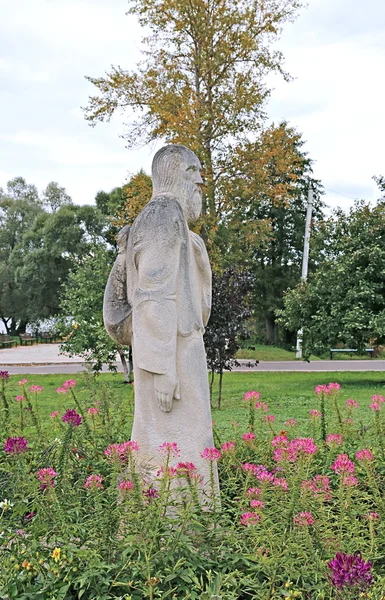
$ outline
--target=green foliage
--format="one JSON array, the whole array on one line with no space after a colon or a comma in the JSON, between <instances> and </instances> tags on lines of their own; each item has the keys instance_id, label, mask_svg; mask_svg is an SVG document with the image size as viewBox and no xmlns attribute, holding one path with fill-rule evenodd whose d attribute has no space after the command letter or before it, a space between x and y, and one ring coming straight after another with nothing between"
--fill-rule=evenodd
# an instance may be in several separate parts
<instances>
[{"instance_id":1,"label":"green foliage","mask_svg":"<svg viewBox=\"0 0 385 600\"><path fill-rule=\"evenodd\" d=\"M230 197L229 206L223 224L218 233L219 243L223 245L224 261L238 261L250 270L254 277L253 304L254 321L258 332L266 332L260 337L270 343L278 344L278 331L276 323L276 311L283 307L283 295L288 287L293 287L300 279L303 249L308 190L311 183L314 192L313 215L314 228L322 215L321 187L318 181L313 179L311 161L302 147L304 142L300 134L285 122L276 125L272 125L261 133L258 139L238 149L232 167L228 172L227 193Z\"/></svg>"},{"instance_id":2,"label":"green foliage","mask_svg":"<svg viewBox=\"0 0 385 600\"><path fill-rule=\"evenodd\" d=\"M40 321L57 313L61 285L65 282L69 271L82 257L86 255L93 244L106 245L105 235L108 221L99 210L92 206L75 206L63 187L54 182L49 183L43 193L43 200L40 199L36 187L27 183L22 177L17 177L7 183L7 192L0 191L0 317L11 334L25 330L26 324Z\"/></svg>"},{"instance_id":3,"label":"green foliage","mask_svg":"<svg viewBox=\"0 0 385 600\"><path fill-rule=\"evenodd\" d=\"M238 271L233 268L228 268L221 274L214 272L212 286L212 308L209 322L206 328L204 336L208 368L211 373L211 380L210 391L212 396L212 388L215 372L219 373L219 384L217 406L219 409L221 404L222 378L224 370L231 370L232 366L236 363L235 356L239 348L239 340L245 332L244 327L245 320L250 316L249 296L252 285L252 279L249 273L245 271Z\"/></svg>"},{"instance_id":4,"label":"green foliage","mask_svg":"<svg viewBox=\"0 0 385 600\"><path fill-rule=\"evenodd\" d=\"M21 242L24 234L31 228L37 217L44 212L35 194L34 186L27 186L22 178L16 178L8 183L8 195L0 194L0 317L9 332L15 333L16 323L25 306L25 297L23 291L17 281L15 271L12 267L11 262L12 254Z\"/></svg>"},{"instance_id":5,"label":"green foliage","mask_svg":"<svg viewBox=\"0 0 385 600\"><path fill-rule=\"evenodd\" d=\"M61 315L56 329L64 339L61 345L61 349L71 355L81 356L97 372L101 371L103 365L108 365L110 370L115 370L116 355L118 350L117 346L108 335L104 327L103 318L103 297L106 284L114 259L113 253L100 246L94 246L88 255L81 259L74 270L70 271L67 281L63 287L60 304Z\"/></svg>"},{"instance_id":6,"label":"green foliage","mask_svg":"<svg viewBox=\"0 0 385 600\"><path fill-rule=\"evenodd\" d=\"M272 438L280 432L275 421L265 421L263 409L254 409L254 438L243 439L244 430L234 423L226 430L218 426L215 431L218 444L231 440L235 447L223 448L219 466L221 489L221 509L212 511L212 495L208 489L204 507L195 498L196 482L180 470L177 478L172 474L157 478L158 496L149 500L149 483L142 480L129 453L124 460L103 454L109 444L123 442L129 438L132 422L131 389L125 388L115 397L100 379L88 378L79 383L69 382L65 391L48 400L61 416L42 417L46 401L39 400L47 392L30 392L28 381L18 387L15 376L4 384L9 399L20 393L29 398L42 429L40 434L34 425L31 411L26 411L22 430L20 419L20 403L8 402L11 409L6 423L1 419L1 439L23 435L28 441L28 451L14 455L0 451L0 588L5 597L21 600L91 600L177 598L183 600L212 600L216 597L232 600L282 600L287 597L308 600L337 600L359 598L346 588L344 595L333 589L327 575L327 562L339 551L351 554L359 550L371 564L373 581L368 598L381 600L385 581L383 557L385 508L381 494L385 473L381 434L374 422L384 429L383 404L377 418L368 408L370 394L359 409L345 407L344 390L324 399L328 433L335 433L340 426L336 409L353 420L343 425L342 445L322 443L319 422L287 425L287 438L292 441L312 429L317 449L315 454L302 454L294 461L276 463ZM341 453L347 453L353 462L359 486L342 484L343 478L330 468ZM329 477L330 499L321 493L314 494L300 484L317 474ZM61 421L64 410L76 407L85 417L77 427ZM53 483L41 488L37 475L40 469L54 469ZM310 512L315 521L313 525L297 526L293 518L301 512ZM355 451L371 448L375 459L366 465L355 457ZM250 511L261 517L248 527L240 523L241 516ZM255 494L264 505L250 506L249 488L260 488ZM237 395L238 412L248 415L250 404ZM170 493L170 486L177 483L185 489L183 499ZM264 465L270 475L261 478L252 465ZM122 480L133 482L126 493L117 489ZM180 460L159 456L157 460L166 466ZM261 397L273 408L279 399ZM369 520L364 516L377 512L381 518ZM313 397L313 406L318 407L311 388L305 392ZM293 410L302 401L293 396ZM101 477L85 486L91 475ZM354 410L360 411L362 418L355 416ZM273 474L278 463L282 470Z\"/></svg>"},{"instance_id":7,"label":"green foliage","mask_svg":"<svg viewBox=\"0 0 385 600\"><path fill-rule=\"evenodd\" d=\"M50 182L47 186L43 192L43 198L44 206L49 210L53 212L62 206L68 204L72 204L72 199L66 192L65 188L59 186L57 182Z\"/></svg>"},{"instance_id":8,"label":"green foliage","mask_svg":"<svg viewBox=\"0 0 385 600\"><path fill-rule=\"evenodd\" d=\"M56 315L58 311L61 287L66 281L69 272L90 250L95 244L105 245L104 234L106 226L106 219L95 207L66 204L52 213L42 212L27 230L20 241L11 253L9 260L9 267L14 276L15 282L22 301L18 313L14 316L27 322L36 321Z\"/></svg>"},{"instance_id":9,"label":"green foliage","mask_svg":"<svg viewBox=\"0 0 385 600\"><path fill-rule=\"evenodd\" d=\"M285 298L285 308L282 312L281 322L291 329L303 329L303 348L305 357L311 352L318 353L335 346L363 349L366 345L379 345L385 338L385 279L384 275L385 253L385 203L380 200L374 208L362 201L356 203L347 214L338 209L331 218L325 221L318 234L312 241L312 251L319 261L316 271L310 274L306 283L302 282L295 288L289 291Z\"/></svg>"}]
</instances>

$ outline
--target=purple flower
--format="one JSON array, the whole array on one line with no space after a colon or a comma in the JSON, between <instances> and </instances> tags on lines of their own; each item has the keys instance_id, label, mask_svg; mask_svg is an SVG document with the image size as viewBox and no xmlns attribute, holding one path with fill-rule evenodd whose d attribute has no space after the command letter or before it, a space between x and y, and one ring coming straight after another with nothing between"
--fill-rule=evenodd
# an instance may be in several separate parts
<instances>
[{"instance_id":1,"label":"purple flower","mask_svg":"<svg viewBox=\"0 0 385 600\"><path fill-rule=\"evenodd\" d=\"M372 579L370 571L371 565L369 561L365 562L359 552L352 555L347 554L337 553L334 559L331 560L327 565L329 569L329 577L333 586L339 590L341 590L349 586L350 588L355 587L362 591L366 590L372 583Z\"/></svg>"},{"instance_id":2,"label":"purple flower","mask_svg":"<svg viewBox=\"0 0 385 600\"><path fill-rule=\"evenodd\" d=\"M8 437L4 445L4 451L11 455L21 454L25 452L29 449L28 447L27 440L23 437Z\"/></svg>"},{"instance_id":3,"label":"purple flower","mask_svg":"<svg viewBox=\"0 0 385 600\"><path fill-rule=\"evenodd\" d=\"M144 489L142 493L147 499L149 504L151 501L159 497L159 493L158 492L155 488L151 487L150 487L145 490Z\"/></svg>"},{"instance_id":4,"label":"purple flower","mask_svg":"<svg viewBox=\"0 0 385 600\"><path fill-rule=\"evenodd\" d=\"M2 379L6 381L9 379L9 373L6 371L0 371L0 379Z\"/></svg>"},{"instance_id":5,"label":"purple flower","mask_svg":"<svg viewBox=\"0 0 385 600\"><path fill-rule=\"evenodd\" d=\"M67 409L62 419L63 422L67 422L75 427L79 426L82 422L82 420L81 416L77 413L75 409Z\"/></svg>"}]
</instances>

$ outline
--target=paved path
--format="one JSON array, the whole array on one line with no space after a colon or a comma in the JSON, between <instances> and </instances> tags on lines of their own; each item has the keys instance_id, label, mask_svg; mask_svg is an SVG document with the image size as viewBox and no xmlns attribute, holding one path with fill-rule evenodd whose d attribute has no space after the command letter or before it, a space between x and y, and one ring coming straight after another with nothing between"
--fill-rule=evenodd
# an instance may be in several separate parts
<instances>
[{"instance_id":1,"label":"paved path","mask_svg":"<svg viewBox=\"0 0 385 600\"><path fill-rule=\"evenodd\" d=\"M13 348L0 350L0 370L6 370L11 374L72 374L84 370L85 366L80 357L70 357L59 354L59 344L36 344L32 346L20 346ZM241 372L262 371L295 371L300 372L365 371L385 371L385 360L368 359L366 360L333 360L313 361L309 363L300 361L261 361L256 365L255 361L240 360L241 366L233 369ZM117 363L118 372L122 370L121 365Z\"/></svg>"}]
</instances>

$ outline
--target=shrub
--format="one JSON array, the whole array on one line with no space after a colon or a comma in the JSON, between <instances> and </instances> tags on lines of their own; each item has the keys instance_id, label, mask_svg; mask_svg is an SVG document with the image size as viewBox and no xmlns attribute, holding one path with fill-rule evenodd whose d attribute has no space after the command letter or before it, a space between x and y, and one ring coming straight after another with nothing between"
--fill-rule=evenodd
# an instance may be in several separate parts
<instances>
[{"instance_id":1,"label":"shrub","mask_svg":"<svg viewBox=\"0 0 385 600\"><path fill-rule=\"evenodd\" d=\"M300 598L304 600L371 598L379 600L385 587L383 559L385 504L382 494L385 470L382 441L384 401L380 395L368 401L369 427L357 426L354 420L355 401L344 404L335 385L316 392L327 418L309 415L314 437L302 436L294 418L287 419L288 431L278 431L268 406L256 393L246 393L244 406L249 412L249 431L241 431L234 425L232 439L222 439L222 430L215 430L217 447L204 450L205 459L218 462L221 488L220 503L213 484L204 489L193 463L180 462L175 442L167 439L158 452L163 463L154 482L146 480L137 470L135 458L138 447L135 441L128 441L132 422L131 407L111 397L103 387L89 391L92 403L80 400L73 379L58 387L57 408L45 421L40 414L37 386L31 391L26 380L20 381L23 400L12 400L7 391L10 377L3 380L3 437L0 453L0 598L24 600L116 599L135 600L162 598L230 600Z\"/></svg>"}]
</instances>

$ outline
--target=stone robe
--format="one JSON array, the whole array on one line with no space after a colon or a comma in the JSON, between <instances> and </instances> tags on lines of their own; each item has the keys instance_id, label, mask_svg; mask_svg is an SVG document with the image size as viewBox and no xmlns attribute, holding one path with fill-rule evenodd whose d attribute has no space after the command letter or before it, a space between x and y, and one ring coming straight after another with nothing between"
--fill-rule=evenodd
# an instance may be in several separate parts
<instances>
[{"instance_id":1,"label":"stone robe","mask_svg":"<svg viewBox=\"0 0 385 600\"><path fill-rule=\"evenodd\" d=\"M209 317L211 305L211 271L207 253L203 240L189 229L181 207L177 200L167 196L157 196L147 204L135 221L129 233L124 252L120 254L114 267L116 283L109 281L105 294L110 298L110 311L105 307L106 328L111 332L106 315L116 315L114 331L130 332L128 322L132 317L132 341L134 368L135 411L132 437L140 446L139 459L143 469L150 475L155 473L162 461L158 448L164 442L176 442L182 453L169 464L188 461L195 464L206 485L210 478L210 465L200 456L205 447L214 447L206 358L203 340L204 329ZM164 374L176 367L180 385L180 400L173 399L172 411L166 413L160 409L155 395L153 374ZM119 304L113 290L118 287L121 291ZM126 281L125 290L122 263L124 255ZM132 315L128 316L127 304L132 306ZM115 305L111 306L111 299L115 296ZM128 342L120 338L120 344ZM217 475L215 466L215 478L217 486Z\"/></svg>"}]
</instances>

